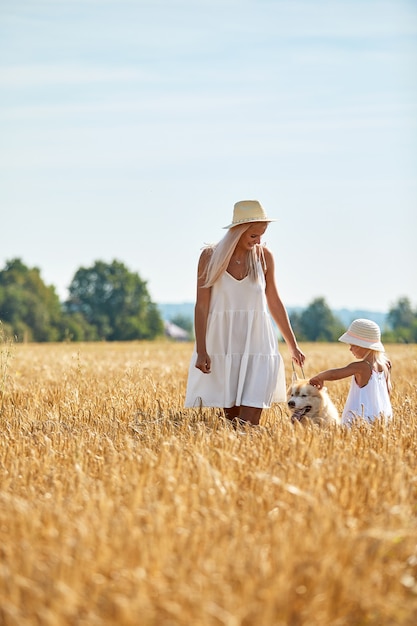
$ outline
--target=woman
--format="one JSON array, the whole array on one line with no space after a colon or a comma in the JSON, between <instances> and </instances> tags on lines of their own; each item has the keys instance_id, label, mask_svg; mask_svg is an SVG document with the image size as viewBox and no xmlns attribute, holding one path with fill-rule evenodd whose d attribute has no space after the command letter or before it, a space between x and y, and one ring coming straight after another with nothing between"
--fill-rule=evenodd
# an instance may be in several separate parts
<instances>
[{"instance_id":1,"label":"woman","mask_svg":"<svg viewBox=\"0 0 417 626\"><path fill-rule=\"evenodd\" d=\"M274 276L274 261L272 253L260 243L270 221L259 201L239 201L234 205L233 222L227 226L228 232L219 243L204 247L199 260L194 324L196 343L189 371L185 406L222 407L227 418L231 420L238 419L255 425L259 424L262 410L271 406L272 402L283 402L286 398L285 373L272 323L272 316L289 348L293 359L301 367L306 358L298 346L285 308L278 294Z\"/></svg>"}]
</instances>

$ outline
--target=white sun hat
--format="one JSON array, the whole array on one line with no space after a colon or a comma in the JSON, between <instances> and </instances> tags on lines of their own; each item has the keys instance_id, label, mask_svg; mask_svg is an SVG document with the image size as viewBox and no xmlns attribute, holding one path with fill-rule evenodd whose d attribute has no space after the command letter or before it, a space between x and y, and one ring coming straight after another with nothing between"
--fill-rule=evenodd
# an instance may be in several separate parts
<instances>
[{"instance_id":1,"label":"white sun hat","mask_svg":"<svg viewBox=\"0 0 417 626\"><path fill-rule=\"evenodd\" d=\"M384 352L385 349L381 341L381 333L378 324L368 319L355 319L350 325L348 329L339 339L339 341L352 345L366 348L377 351Z\"/></svg>"},{"instance_id":2,"label":"white sun hat","mask_svg":"<svg viewBox=\"0 0 417 626\"><path fill-rule=\"evenodd\" d=\"M225 229L229 229L240 224L252 222L271 222L277 220L267 217L266 213L260 202L256 200L246 200L235 203L234 207L232 223L224 227Z\"/></svg>"}]
</instances>

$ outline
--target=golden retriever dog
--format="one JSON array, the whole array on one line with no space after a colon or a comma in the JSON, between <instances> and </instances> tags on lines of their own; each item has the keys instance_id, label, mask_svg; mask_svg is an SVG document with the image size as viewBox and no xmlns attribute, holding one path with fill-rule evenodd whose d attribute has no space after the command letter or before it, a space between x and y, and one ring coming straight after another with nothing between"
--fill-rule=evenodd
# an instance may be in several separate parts
<instances>
[{"instance_id":1,"label":"golden retriever dog","mask_svg":"<svg viewBox=\"0 0 417 626\"><path fill-rule=\"evenodd\" d=\"M296 421L307 424L308 420L315 424L322 425L331 423L340 424L341 420L337 409L330 398L325 387L319 389L309 383L308 379L294 379L288 390L288 406L291 411L291 420L294 424Z\"/></svg>"}]
</instances>

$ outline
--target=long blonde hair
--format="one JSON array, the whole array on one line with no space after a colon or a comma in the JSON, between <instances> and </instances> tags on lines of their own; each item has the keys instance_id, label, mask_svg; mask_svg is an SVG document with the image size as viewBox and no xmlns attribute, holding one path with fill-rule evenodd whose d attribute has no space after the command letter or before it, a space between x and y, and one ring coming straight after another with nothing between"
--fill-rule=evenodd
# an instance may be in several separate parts
<instances>
[{"instance_id":1,"label":"long blonde hair","mask_svg":"<svg viewBox=\"0 0 417 626\"><path fill-rule=\"evenodd\" d=\"M210 288L226 270L238 242L243 233L246 232L253 223L251 222L238 225L230 229L218 243L206 245L203 249L211 251L210 258L200 278L204 281L203 287ZM248 254L248 276L253 280L257 280L258 276L258 270L257 259L261 257L265 271L266 266L262 248L260 245L256 245Z\"/></svg>"},{"instance_id":2,"label":"long blonde hair","mask_svg":"<svg viewBox=\"0 0 417 626\"><path fill-rule=\"evenodd\" d=\"M369 350L367 354L365 355L364 360L372 352L374 356L374 361L377 365L381 366L383 372L384 372L388 390L389 394L391 394L392 388L391 377L391 373L390 371L391 367L391 363L385 352L374 350Z\"/></svg>"},{"instance_id":3,"label":"long blonde hair","mask_svg":"<svg viewBox=\"0 0 417 626\"><path fill-rule=\"evenodd\" d=\"M384 372L386 380L388 391L390 395L392 390L391 375L391 363L387 355L383 352L376 352L376 361L382 368Z\"/></svg>"}]
</instances>

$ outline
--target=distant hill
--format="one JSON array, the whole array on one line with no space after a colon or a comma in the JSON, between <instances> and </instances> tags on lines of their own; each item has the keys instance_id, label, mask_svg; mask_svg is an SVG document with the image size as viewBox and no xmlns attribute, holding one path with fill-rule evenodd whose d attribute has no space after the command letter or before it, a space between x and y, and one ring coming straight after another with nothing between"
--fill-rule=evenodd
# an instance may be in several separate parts
<instances>
[{"instance_id":1,"label":"distant hill","mask_svg":"<svg viewBox=\"0 0 417 626\"><path fill-rule=\"evenodd\" d=\"M387 313L365 310L357 310L339 309L332 312L345 326L348 326L354 319L365 318L371 319L379 325L382 331L386 329L387 325Z\"/></svg>"},{"instance_id":2,"label":"distant hill","mask_svg":"<svg viewBox=\"0 0 417 626\"><path fill-rule=\"evenodd\" d=\"M193 320L194 316L194 302L185 302L181 303L157 303L158 308L163 319L167 321L171 321L174 318L179 315L186 317Z\"/></svg>"},{"instance_id":3,"label":"distant hill","mask_svg":"<svg viewBox=\"0 0 417 626\"><path fill-rule=\"evenodd\" d=\"M340 320L343 325L348 326L354 319L363 318L368 318L374 320L380 327L383 331L387 325L387 313L364 310L351 310L343 308L331 311ZM194 302L184 302L182 303L158 303L157 305L161 315L165 321L170 321L179 315L186 317L193 320L194 314ZM290 316L294 312L300 312L304 309L301 307L286 307Z\"/></svg>"}]
</instances>

